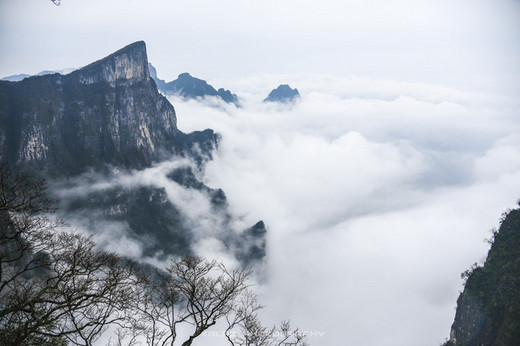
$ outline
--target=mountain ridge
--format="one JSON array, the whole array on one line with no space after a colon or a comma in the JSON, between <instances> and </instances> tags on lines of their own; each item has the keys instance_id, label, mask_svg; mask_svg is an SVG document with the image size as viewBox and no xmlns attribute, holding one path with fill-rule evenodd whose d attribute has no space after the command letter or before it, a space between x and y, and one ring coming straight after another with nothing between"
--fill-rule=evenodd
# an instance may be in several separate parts
<instances>
[{"instance_id":1,"label":"mountain ridge","mask_svg":"<svg viewBox=\"0 0 520 346\"><path fill-rule=\"evenodd\" d=\"M277 88L272 90L269 94L262 102L268 102L289 103L294 102L301 97L297 88L292 89L288 84L280 84Z\"/></svg>"},{"instance_id":2,"label":"mountain ridge","mask_svg":"<svg viewBox=\"0 0 520 346\"><path fill-rule=\"evenodd\" d=\"M60 214L65 220L70 219L93 231L117 226L128 237L141 244L144 256L179 255L194 253L194 243L200 239L199 231L218 242L244 264L259 261L265 256L265 224L255 225L253 231L235 229L225 194L222 190L209 188L201 180L204 164L217 148L219 137L211 128L186 134L178 129L175 109L165 97L159 93L156 83L150 76L145 42L138 41L67 75L55 74L30 77L18 82L0 81L0 159L18 171L33 171L47 178L53 186L52 191L59 198ZM106 185L102 189L92 188L91 181L109 181L121 171L129 177L163 161L180 163L158 179L165 179L164 184L174 188L170 191L156 182L139 182L130 186ZM208 215L190 213L184 204L189 202L192 195L208 207L202 208ZM187 200L174 194L188 195ZM82 191L78 195L71 191ZM184 169L187 163L191 169Z\"/></svg>"},{"instance_id":3,"label":"mountain ridge","mask_svg":"<svg viewBox=\"0 0 520 346\"><path fill-rule=\"evenodd\" d=\"M155 81L160 91L167 95L177 95L182 97L185 99L193 99L202 98L208 96L213 96L219 98L225 102L239 106L238 96L230 91L220 87L218 90L204 80L192 76L186 72L180 74L177 79L166 83L164 80L158 78L156 69L151 63L149 65L150 74Z\"/></svg>"},{"instance_id":4,"label":"mountain ridge","mask_svg":"<svg viewBox=\"0 0 520 346\"><path fill-rule=\"evenodd\" d=\"M209 157L217 144L217 135L210 129L186 135L178 129L175 110L168 100L158 92L155 83L149 74L145 43L140 41L127 46L104 58L66 75L54 74L30 77L18 82L0 81L0 154L9 153L8 161L13 165L26 165L41 168L56 166L57 170L48 173L55 174L81 174L88 167L100 168L105 164L120 166L131 169L149 166L152 162L174 154L195 156L200 162L203 156ZM203 149L201 154L197 154L193 146Z\"/></svg>"}]
</instances>

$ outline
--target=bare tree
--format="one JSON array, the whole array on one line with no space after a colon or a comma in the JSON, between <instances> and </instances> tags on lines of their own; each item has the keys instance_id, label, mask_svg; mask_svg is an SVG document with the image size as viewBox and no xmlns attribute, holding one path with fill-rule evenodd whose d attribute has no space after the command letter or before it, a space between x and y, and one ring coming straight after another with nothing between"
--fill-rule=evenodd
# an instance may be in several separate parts
<instances>
[{"instance_id":1,"label":"bare tree","mask_svg":"<svg viewBox=\"0 0 520 346\"><path fill-rule=\"evenodd\" d=\"M248 345L254 346L305 345L303 335L296 330L291 330L289 322L283 322L279 328L266 328L260 323L256 312L264 307L258 303L257 297L250 288L249 278L252 272L240 269L230 271L221 263L194 256L188 256L178 259L174 259L165 271L156 271L154 275L143 275L136 286L138 298L134 306L136 319L131 326L132 333L128 333L123 336L132 335L132 341L140 337L145 339L148 345L174 345L189 346L208 329L221 321L227 328L224 333L231 346ZM178 331L182 326L191 328L190 334L182 338Z\"/></svg>"},{"instance_id":2,"label":"bare tree","mask_svg":"<svg viewBox=\"0 0 520 346\"><path fill-rule=\"evenodd\" d=\"M306 346L305 335L297 329L292 329L289 321L282 321L278 327L274 326L270 328L263 325L258 318L257 312L265 307L258 303L257 296L250 291L242 297L239 303L234 309L234 314L226 318L228 327L225 332L225 336L231 346L293 346Z\"/></svg>"},{"instance_id":3,"label":"bare tree","mask_svg":"<svg viewBox=\"0 0 520 346\"><path fill-rule=\"evenodd\" d=\"M238 299L248 288L247 280L250 275L250 271L238 270L228 271L223 264L213 261L208 261L200 257L186 256L172 261L165 271L156 271L152 277L141 276L141 283L138 295L140 297L134 307L139 313L139 322L131 326L135 332L144 335L149 345L177 345L188 346L206 330L231 313ZM191 333L183 340L179 340L178 330L180 325L191 326Z\"/></svg>"},{"instance_id":4,"label":"bare tree","mask_svg":"<svg viewBox=\"0 0 520 346\"><path fill-rule=\"evenodd\" d=\"M25 175L12 174L5 165L0 164L0 344L5 345L92 345L111 325L115 333L117 345L132 345L144 342L149 345L191 346L194 340L220 321L227 326L225 334L231 346L261 346L304 345L304 337L296 330L292 330L288 322L283 322L279 327L265 328L258 320L257 311L263 308L250 288L249 278L252 272L241 269L229 270L221 263L194 256L188 256L173 260L164 270L146 270L112 253L97 250L94 241L89 237L69 231L62 222L48 215L54 211L54 203L46 197L47 186L44 182Z\"/></svg>"},{"instance_id":5,"label":"bare tree","mask_svg":"<svg viewBox=\"0 0 520 346\"><path fill-rule=\"evenodd\" d=\"M75 344L90 345L98 337L108 324L125 320L126 303L130 297L133 272L129 265L125 265L117 255L95 250L93 240L80 234L58 231L58 226L63 226L62 222L46 216L46 213L54 211L53 204L46 196L46 183L21 174L12 174L4 164L0 164L0 343L7 345L43 344L47 342L57 344L67 339Z\"/></svg>"}]
</instances>

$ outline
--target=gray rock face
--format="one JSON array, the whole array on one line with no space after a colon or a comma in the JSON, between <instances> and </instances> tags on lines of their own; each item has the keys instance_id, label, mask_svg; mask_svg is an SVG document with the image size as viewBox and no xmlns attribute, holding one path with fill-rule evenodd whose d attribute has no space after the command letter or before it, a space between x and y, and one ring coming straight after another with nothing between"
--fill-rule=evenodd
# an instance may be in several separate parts
<instances>
[{"instance_id":1,"label":"gray rock face","mask_svg":"<svg viewBox=\"0 0 520 346\"><path fill-rule=\"evenodd\" d=\"M93 63L75 72L81 84L108 83L111 87L115 87L118 81L128 85L144 81L148 81L150 78L145 44L142 40L129 45L103 59Z\"/></svg>"},{"instance_id":2,"label":"gray rock face","mask_svg":"<svg viewBox=\"0 0 520 346\"><path fill-rule=\"evenodd\" d=\"M54 74L26 78L18 82L0 81L0 159L17 169L29 169L52 178L55 194L60 204L60 216L65 219L88 221L87 229L94 231L102 229L108 224L117 226L129 238L139 242L144 255L180 255L193 253L193 243L201 237L196 231L206 232L219 241L242 262L248 264L261 260L265 255L264 223L238 234L232 229L233 217L229 211L226 196L222 190L209 188L191 168L172 169L161 186L146 184L119 185L109 184L98 189L91 186L90 182L114 177L114 171L150 168L153 162L167 158L174 162L172 155L189 158L197 164L191 165L202 173L203 162L210 158L217 143L217 135L210 129L186 134L178 130L175 110L165 97L158 92L156 82L151 78L144 42L137 42L68 75ZM194 216L187 212L185 204L189 197L169 200L177 191L209 203L211 207ZM173 181L177 186L167 193L165 186L172 186Z\"/></svg>"},{"instance_id":3,"label":"gray rock face","mask_svg":"<svg viewBox=\"0 0 520 346\"><path fill-rule=\"evenodd\" d=\"M64 76L56 74L27 78L19 82L0 82L0 156L15 166L27 166L47 169L49 174L79 174L89 167L99 168L104 165L115 165L127 168L140 168L150 165L152 161L175 153L182 155L189 153L195 138L202 148L212 149L216 143L216 135L210 130L190 136L183 133L177 129L175 109L157 90L155 83L150 77L145 42L136 42L105 58Z\"/></svg>"}]
</instances>

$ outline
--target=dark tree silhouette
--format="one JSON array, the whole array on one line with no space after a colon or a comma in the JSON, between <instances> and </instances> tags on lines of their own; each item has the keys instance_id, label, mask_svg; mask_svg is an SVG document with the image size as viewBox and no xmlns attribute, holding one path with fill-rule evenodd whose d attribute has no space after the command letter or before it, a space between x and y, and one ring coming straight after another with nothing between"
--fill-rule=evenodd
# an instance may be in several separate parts
<instances>
[{"instance_id":1,"label":"dark tree silhouette","mask_svg":"<svg viewBox=\"0 0 520 346\"><path fill-rule=\"evenodd\" d=\"M0 164L0 344L6 345L49 344L58 344L66 339L75 344L89 345L100 335L107 325L125 319L125 302L130 298L123 295L128 289L133 272L117 255L95 250L93 240L82 235L60 230L64 223L45 215L54 211L53 202L46 197L47 186L44 182L22 174L12 174L5 164Z\"/></svg>"},{"instance_id":2,"label":"dark tree silhouette","mask_svg":"<svg viewBox=\"0 0 520 346\"><path fill-rule=\"evenodd\" d=\"M287 322L282 322L279 328L262 326L256 312L263 308L250 288L250 271L239 269L229 270L221 263L192 256L173 259L166 268L149 270L113 253L98 250L90 237L70 231L63 222L53 217L54 203L46 197L47 187L44 181L22 174L13 174L5 164L0 164L0 345L92 345L111 326L115 334L117 345L132 345L136 344L189 346L208 329L220 322L226 328L225 335L231 346L254 346L305 345L304 337Z\"/></svg>"},{"instance_id":3,"label":"dark tree silhouette","mask_svg":"<svg viewBox=\"0 0 520 346\"><path fill-rule=\"evenodd\" d=\"M209 261L201 257L187 256L172 261L165 271L156 271L154 275L141 275L134 289L135 300L132 308L135 312L131 314L134 318L133 323L127 324L127 332L121 334L117 344L126 344L130 341L143 340L149 345L174 345L189 346L208 329L220 322L226 329L224 333L231 346L246 346L305 345L303 334L297 330L293 330L288 322L282 322L280 328L263 327L255 313L264 307L257 303L257 296L251 291L248 279L252 272L239 269L230 271L218 261ZM178 330L183 330L184 334L180 335Z\"/></svg>"}]
</instances>

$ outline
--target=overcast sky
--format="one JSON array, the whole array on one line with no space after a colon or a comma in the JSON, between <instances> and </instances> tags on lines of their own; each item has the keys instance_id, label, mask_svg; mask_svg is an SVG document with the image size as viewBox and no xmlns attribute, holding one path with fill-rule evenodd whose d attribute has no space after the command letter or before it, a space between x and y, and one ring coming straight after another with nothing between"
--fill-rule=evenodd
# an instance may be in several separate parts
<instances>
[{"instance_id":1,"label":"overcast sky","mask_svg":"<svg viewBox=\"0 0 520 346\"><path fill-rule=\"evenodd\" d=\"M365 1L341 0L219 0L172 1L168 0L92 0L86 1L64 0L58 8L49 0L0 0L0 76L22 73L34 74L41 71L83 66L137 40L143 40L147 43L150 61L156 66L160 77L167 80L175 79L183 71L207 80L270 73L314 73L350 76L354 75L395 78L410 81L456 83L460 85L501 88L517 87L520 57L519 32L520 1L514 0L422 0L369 0Z\"/></svg>"},{"instance_id":2,"label":"overcast sky","mask_svg":"<svg viewBox=\"0 0 520 346\"><path fill-rule=\"evenodd\" d=\"M180 129L187 132L211 127L223 135L219 151L207 168L205 183L225 190L233 211L251 225L262 218L268 226L267 282L258 288L267 306L266 319L290 318L304 330L326 333L310 340L312 345L438 345L448 336L461 283L460 273L485 258L488 246L484 241L506 208L515 206L520 190L520 1L494 0L381 1L239 0L143 1L63 0L59 8L45 0L0 0L0 76L82 66L101 58L136 40L146 41L149 59L156 67L160 78L171 80L184 71L239 94L243 108L220 104L215 99L202 102L174 100ZM291 108L260 103L270 90L283 82L299 89L303 98ZM162 184L164 165L129 177L128 184ZM200 254L217 253L219 249L200 243ZM139 243L124 247L139 254ZM172 182L166 182L174 192L180 188ZM181 193L171 193L170 199L183 198ZM107 239L119 232L105 233Z\"/></svg>"}]
</instances>

